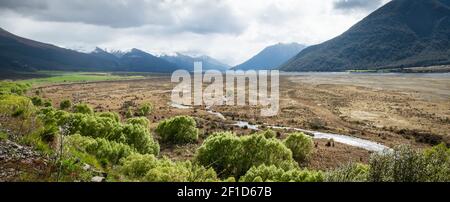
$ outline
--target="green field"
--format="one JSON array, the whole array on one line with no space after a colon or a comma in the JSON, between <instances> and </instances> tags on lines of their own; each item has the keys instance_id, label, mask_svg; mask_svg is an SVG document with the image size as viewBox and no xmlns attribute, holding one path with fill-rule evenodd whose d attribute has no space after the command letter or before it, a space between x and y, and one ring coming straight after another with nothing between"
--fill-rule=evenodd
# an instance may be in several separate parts
<instances>
[{"instance_id":1,"label":"green field","mask_svg":"<svg viewBox=\"0 0 450 202\"><path fill-rule=\"evenodd\" d=\"M49 71L40 71L39 74L46 75L46 77L27 79L18 81L21 83L38 84L64 83L71 83L86 82L105 81L116 80L137 79L143 78L145 77L136 75L134 76L130 76L114 75L110 73L88 72L71 72Z\"/></svg>"}]
</instances>

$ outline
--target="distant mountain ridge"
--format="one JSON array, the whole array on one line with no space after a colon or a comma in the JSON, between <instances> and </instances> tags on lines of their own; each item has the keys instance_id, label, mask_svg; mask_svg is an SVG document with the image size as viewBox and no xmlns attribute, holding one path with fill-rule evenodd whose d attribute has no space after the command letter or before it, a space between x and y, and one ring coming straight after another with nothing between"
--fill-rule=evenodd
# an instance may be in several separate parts
<instances>
[{"instance_id":1,"label":"distant mountain ridge","mask_svg":"<svg viewBox=\"0 0 450 202\"><path fill-rule=\"evenodd\" d=\"M450 64L450 0L393 0L374 12L352 27L347 31L341 35L324 43L307 48L301 52L287 63L279 69L286 71L331 71L362 70L440 65Z\"/></svg>"},{"instance_id":2,"label":"distant mountain ridge","mask_svg":"<svg viewBox=\"0 0 450 202\"><path fill-rule=\"evenodd\" d=\"M4 70L17 71L46 70L88 70L95 69L101 71L117 68L116 64L110 61L87 54L78 52L71 50L62 48L49 44L39 42L20 37L12 34L3 29L0 28L0 71Z\"/></svg>"},{"instance_id":3,"label":"distant mountain ridge","mask_svg":"<svg viewBox=\"0 0 450 202\"><path fill-rule=\"evenodd\" d=\"M279 66L283 64L296 55L307 46L296 43L282 44L284 43L278 43L278 44L267 47L256 55L251 58L245 62L233 68L239 70L251 70L249 69L258 70L269 70L278 68Z\"/></svg>"},{"instance_id":4,"label":"distant mountain ridge","mask_svg":"<svg viewBox=\"0 0 450 202\"><path fill-rule=\"evenodd\" d=\"M224 71L229 70L230 66L208 56L204 56L194 57L186 55L180 53L176 53L176 54L171 56L169 55L163 55L159 57L177 65L178 68L183 69L190 71L193 71L194 67L194 62L202 62L203 70L215 70Z\"/></svg>"},{"instance_id":5,"label":"distant mountain ridge","mask_svg":"<svg viewBox=\"0 0 450 202\"><path fill-rule=\"evenodd\" d=\"M181 56L177 57L173 62L168 61L162 57L158 57L138 49L133 49L127 52L121 51L115 51L109 52L97 47L92 53L83 53L20 37L6 31L0 28L0 72L15 72L43 70L80 71L119 71L142 72L170 73L183 67L187 69L193 69L193 61L204 61L204 69L214 69L225 70L229 68L227 65L223 64L216 60L207 56L198 57L182 56L183 58L187 58L184 66L179 63Z\"/></svg>"}]
</instances>

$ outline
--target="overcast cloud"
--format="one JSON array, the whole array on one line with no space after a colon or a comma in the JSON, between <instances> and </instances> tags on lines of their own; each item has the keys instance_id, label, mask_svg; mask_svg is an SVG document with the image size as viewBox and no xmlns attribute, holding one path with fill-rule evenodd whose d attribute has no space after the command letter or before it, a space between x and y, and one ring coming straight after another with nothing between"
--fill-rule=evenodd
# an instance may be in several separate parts
<instances>
[{"instance_id":1,"label":"overcast cloud","mask_svg":"<svg viewBox=\"0 0 450 202\"><path fill-rule=\"evenodd\" d=\"M340 34L389 0L114 0L26 0L22 1L12 0L0 0L0 27L21 36L69 48L91 50L96 46L109 49L127 50L133 48L138 48L155 54L181 52L191 54L206 54L233 65L237 64L247 59L266 46L281 42L296 42L308 45L317 44Z\"/></svg>"},{"instance_id":2,"label":"overcast cloud","mask_svg":"<svg viewBox=\"0 0 450 202\"><path fill-rule=\"evenodd\" d=\"M334 8L347 11L360 10L364 10L371 11L379 7L383 2L383 0L338 0L334 2Z\"/></svg>"}]
</instances>

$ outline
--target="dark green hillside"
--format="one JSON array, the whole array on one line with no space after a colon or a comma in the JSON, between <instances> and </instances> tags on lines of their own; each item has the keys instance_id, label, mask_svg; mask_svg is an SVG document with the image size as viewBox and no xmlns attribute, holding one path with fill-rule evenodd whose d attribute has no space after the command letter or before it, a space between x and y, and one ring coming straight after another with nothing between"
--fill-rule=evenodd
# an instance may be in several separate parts
<instances>
[{"instance_id":1,"label":"dark green hillside","mask_svg":"<svg viewBox=\"0 0 450 202\"><path fill-rule=\"evenodd\" d=\"M428 66L435 65L450 64L450 0L394 0L376 11L355 25L346 32L339 36L324 43L307 48L283 66L282 65L281 70L290 71L334 71L375 69L388 68L397 68L419 66Z\"/></svg>"}]
</instances>

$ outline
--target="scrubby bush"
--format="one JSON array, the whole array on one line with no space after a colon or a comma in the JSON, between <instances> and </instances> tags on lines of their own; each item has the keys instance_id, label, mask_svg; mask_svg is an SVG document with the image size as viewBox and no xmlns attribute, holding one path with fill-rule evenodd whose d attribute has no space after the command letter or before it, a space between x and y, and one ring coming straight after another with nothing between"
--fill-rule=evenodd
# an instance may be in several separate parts
<instances>
[{"instance_id":1,"label":"scrubby bush","mask_svg":"<svg viewBox=\"0 0 450 202\"><path fill-rule=\"evenodd\" d=\"M255 167L255 166L249 169L245 175L240 178L240 182L320 182L324 181L324 175L320 172L314 171L302 170L294 168L295 169L286 170L279 168L274 165L269 166L263 165L259 165L261 166Z\"/></svg>"},{"instance_id":2,"label":"scrubby bush","mask_svg":"<svg viewBox=\"0 0 450 202\"><path fill-rule=\"evenodd\" d=\"M404 146L395 147L393 151L386 151L382 153L378 153L371 156L369 163L370 169L369 168L368 179L369 181L378 182L417 182L426 181L425 179L427 178L426 165L422 154L408 146L402 145Z\"/></svg>"},{"instance_id":3,"label":"scrubby bush","mask_svg":"<svg viewBox=\"0 0 450 202\"><path fill-rule=\"evenodd\" d=\"M139 116L147 116L151 113L153 109L153 105L150 103L145 103L141 105L136 112L136 115Z\"/></svg>"},{"instance_id":4,"label":"scrubby bush","mask_svg":"<svg viewBox=\"0 0 450 202\"><path fill-rule=\"evenodd\" d=\"M312 138L308 136L303 133L296 132L296 133L289 134L289 136L285 139L284 143L288 149L289 148L292 151L294 159L300 162L302 162L306 161L312 152L313 150L313 142Z\"/></svg>"},{"instance_id":5,"label":"scrubby bush","mask_svg":"<svg viewBox=\"0 0 450 202\"><path fill-rule=\"evenodd\" d=\"M160 148L158 143L154 141L148 129L143 127L144 126L138 125L127 124L122 127L122 131L121 131L125 136L125 143L132 146L137 149L138 152L144 154L151 154L158 155L159 153Z\"/></svg>"},{"instance_id":6,"label":"scrubby bush","mask_svg":"<svg viewBox=\"0 0 450 202\"><path fill-rule=\"evenodd\" d=\"M53 105L51 100L47 99L48 100L44 100L43 105L45 107L52 107L52 105Z\"/></svg>"},{"instance_id":7,"label":"scrubby bush","mask_svg":"<svg viewBox=\"0 0 450 202\"><path fill-rule=\"evenodd\" d=\"M126 112L125 115L126 118L132 118L134 113L133 114L133 109L132 111L131 107L129 107Z\"/></svg>"},{"instance_id":8,"label":"scrubby bush","mask_svg":"<svg viewBox=\"0 0 450 202\"><path fill-rule=\"evenodd\" d=\"M326 181L331 182L363 182L367 181L367 177L369 166L362 164L351 163L340 167L327 173L326 176Z\"/></svg>"},{"instance_id":9,"label":"scrubby bush","mask_svg":"<svg viewBox=\"0 0 450 202\"><path fill-rule=\"evenodd\" d=\"M72 104L70 100L64 100L62 101L61 101L60 105L60 109L63 110L65 110L71 108Z\"/></svg>"},{"instance_id":10,"label":"scrubby bush","mask_svg":"<svg viewBox=\"0 0 450 202\"><path fill-rule=\"evenodd\" d=\"M159 154L159 147L158 143L154 141L148 129L140 125L122 124L113 119L105 117L101 117L90 115L77 113L66 115L60 125L67 127L69 134L79 134L83 136L87 136L97 138L102 138L120 143L128 144L134 148L140 153L145 154Z\"/></svg>"},{"instance_id":11,"label":"scrubby bush","mask_svg":"<svg viewBox=\"0 0 450 202\"><path fill-rule=\"evenodd\" d=\"M39 134L41 138L43 141L48 143L53 142L56 137L58 133L58 127L55 125L48 125L43 128L43 129L39 131Z\"/></svg>"},{"instance_id":12,"label":"scrubby bush","mask_svg":"<svg viewBox=\"0 0 450 202\"><path fill-rule=\"evenodd\" d=\"M184 144L193 142L197 141L198 137L198 129L196 128L196 124L195 120L191 117L187 116L176 116L178 117L171 118L163 121L158 124L156 131L160 136L162 141L166 143L179 144Z\"/></svg>"},{"instance_id":13,"label":"scrubby bush","mask_svg":"<svg viewBox=\"0 0 450 202\"><path fill-rule=\"evenodd\" d=\"M8 139L8 134L2 131L0 131L0 141L4 141Z\"/></svg>"},{"instance_id":14,"label":"scrubby bush","mask_svg":"<svg viewBox=\"0 0 450 202\"><path fill-rule=\"evenodd\" d=\"M153 182L198 182L217 181L217 177L215 172L211 169L207 169L201 166L195 165L190 162L173 162L168 159L158 159L152 155L148 155L134 154L122 160L122 165L119 170L123 174L128 178L134 180L146 181Z\"/></svg>"},{"instance_id":15,"label":"scrubby bush","mask_svg":"<svg viewBox=\"0 0 450 202\"><path fill-rule=\"evenodd\" d=\"M120 122L120 118L119 114L118 114L114 112L100 112L95 114L97 115L95 116L101 117L110 118L117 122Z\"/></svg>"},{"instance_id":16,"label":"scrubby bush","mask_svg":"<svg viewBox=\"0 0 450 202\"><path fill-rule=\"evenodd\" d=\"M87 137L76 134L77 135L66 136L65 143L69 146L73 147L81 151L93 155L100 161L107 161L113 164L118 164L119 160L132 154L135 151L131 147L125 144L119 143L101 138L95 138Z\"/></svg>"},{"instance_id":17,"label":"scrubby bush","mask_svg":"<svg viewBox=\"0 0 450 202\"><path fill-rule=\"evenodd\" d=\"M204 166L211 166L223 177L233 176L238 178L244 174L253 166L258 166L263 164L270 165L275 165L287 169L291 169L297 167L297 165L293 160L291 151L278 140L274 139L268 139L260 134L255 134L250 136L238 137L234 134L227 132L222 133L216 133L207 138L203 144L198 150L195 158L197 162Z\"/></svg>"},{"instance_id":18,"label":"scrubby bush","mask_svg":"<svg viewBox=\"0 0 450 202\"><path fill-rule=\"evenodd\" d=\"M93 114L94 112L92 108L86 104L82 103L75 105L74 108L74 113L89 114Z\"/></svg>"},{"instance_id":19,"label":"scrubby bush","mask_svg":"<svg viewBox=\"0 0 450 202\"><path fill-rule=\"evenodd\" d=\"M263 135L267 138L276 138L277 134L276 132L270 129L268 129L259 133Z\"/></svg>"},{"instance_id":20,"label":"scrubby bush","mask_svg":"<svg viewBox=\"0 0 450 202\"><path fill-rule=\"evenodd\" d=\"M145 128L149 128L150 126L150 121L145 117L137 117L135 118L131 118L127 120L127 122L128 124L137 125L143 126Z\"/></svg>"},{"instance_id":21,"label":"scrubby bush","mask_svg":"<svg viewBox=\"0 0 450 202\"><path fill-rule=\"evenodd\" d=\"M3 95L11 95L9 94L22 95L26 93L26 91L32 86L29 84L24 84L13 82L0 81L0 96Z\"/></svg>"},{"instance_id":22,"label":"scrubby bush","mask_svg":"<svg viewBox=\"0 0 450 202\"><path fill-rule=\"evenodd\" d=\"M28 117L30 114L34 112L35 108L33 104L29 98L21 96L13 95L5 95L0 97L0 113L1 113L8 116L12 116L16 118L19 117Z\"/></svg>"},{"instance_id":23,"label":"scrubby bush","mask_svg":"<svg viewBox=\"0 0 450 202\"><path fill-rule=\"evenodd\" d=\"M447 146L443 143L432 148L431 148L424 151L424 156L426 165L427 177L427 181L432 182L449 182L450 180L450 149L446 147Z\"/></svg>"},{"instance_id":24,"label":"scrubby bush","mask_svg":"<svg viewBox=\"0 0 450 202\"><path fill-rule=\"evenodd\" d=\"M39 120L35 120L35 116L37 109L32 103L30 99L26 97L10 94L8 95L0 95L0 107L1 127L10 130L10 133L20 136L29 134L35 130L39 127Z\"/></svg>"},{"instance_id":25,"label":"scrubby bush","mask_svg":"<svg viewBox=\"0 0 450 202\"><path fill-rule=\"evenodd\" d=\"M31 100L34 106L43 106L44 101L43 100L42 98L38 97L32 97Z\"/></svg>"}]
</instances>

